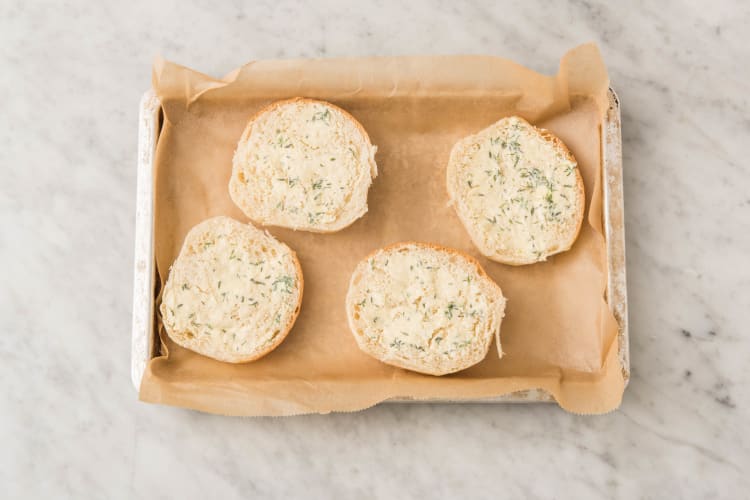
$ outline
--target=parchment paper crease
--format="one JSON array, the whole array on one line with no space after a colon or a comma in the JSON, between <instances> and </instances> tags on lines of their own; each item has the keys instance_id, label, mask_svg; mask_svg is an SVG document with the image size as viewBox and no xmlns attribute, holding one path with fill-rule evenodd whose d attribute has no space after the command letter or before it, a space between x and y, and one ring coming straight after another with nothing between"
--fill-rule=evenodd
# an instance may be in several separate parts
<instances>
[{"instance_id":1,"label":"parchment paper crease","mask_svg":"<svg viewBox=\"0 0 750 500\"><path fill-rule=\"evenodd\" d=\"M282 415L360 410L392 397L465 399L495 396L537 387L549 391L564 409L580 413L603 413L618 407L625 386L617 358L617 325L605 301L606 257L602 218L600 134L608 85L607 72L595 45L583 45L565 54L556 77L544 76L504 59L484 56L404 57L251 62L219 81L162 59L154 64L153 85L163 104L164 122L156 150L155 249L158 278L163 282L188 230L203 219L221 214L247 221L230 199L227 188L235 146L251 114L276 99L303 96L328 100L352 113L363 125L379 149L376 158L380 172L369 194L369 213L344 231L332 234L314 234L269 227L270 232L298 252L305 278L304 300L298 321L283 345L259 361L241 365L224 364L185 350L171 342L159 326L163 353L149 363L140 388L141 400L230 415ZM360 353L345 320L344 299L349 277L357 262L375 248L403 240L429 241L456 248L478 257L488 273L500 285L509 301L501 334L505 356L499 360L494 344L484 362L457 374L441 377L426 376L391 367ZM514 113L559 135L576 157L585 182L587 214L578 240L570 251L533 266L510 267L479 257L448 201L445 186L445 168L453 142Z\"/></svg>"}]
</instances>

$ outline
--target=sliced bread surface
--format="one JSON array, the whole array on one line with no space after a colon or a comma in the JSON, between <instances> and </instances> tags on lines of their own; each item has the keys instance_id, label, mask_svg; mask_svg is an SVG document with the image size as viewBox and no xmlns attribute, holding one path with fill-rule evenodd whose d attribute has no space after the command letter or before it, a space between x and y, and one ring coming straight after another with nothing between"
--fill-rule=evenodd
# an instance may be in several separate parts
<instances>
[{"instance_id":1,"label":"sliced bread surface","mask_svg":"<svg viewBox=\"0 0 750 500\"><path fill-rule=\"evenodd\" d=\"M430 375L444 375L468 368L484 359L488 351L493 335L497 335L498 351L501 355L499 332L506 302L499 287L485 273L477 261L455 250L427 243L407 242L392 245L376 251L359 263L352 275L346 299L347 316L351 330L361 350L385 363Z\"/></svg>"},{"instance_id":2,"label":"sliced bread surface","mask_svg":"<svg viewBox=\"0 0 750 500\"><path fill-rule=\"evenodd\" d=\"M447 188L452 204L474 243L482 254L495 261L513 265L521 265L544 261L547 257L570 249L577 237L583 220L585 199L583 181L575 159L562 141L546 130L536 128L521 118L515 116L502 119L476 134L460 140L452 149L447 169Z\"/></svg>"},{"instance_id":3,"label":"sliced bread surface","mask_svg":"<svg viewBox=\"0 0 750 500\"><path fill-rule=\"evenodd\" d=\"M217 360L234 363L252 361L270 352L282 342L291 329L299 313L303 290L303 276L297 257L291 249L264 231L220 215L202 222L189 231L178 256L171 268L162 296L160 311L165 329L170 338L181 346Z\"/></svg>"},{"instance_id":4,"label":"sliced bread surface","mask_svg":"<svg viewBox=\"0 0 750 500\"><path fill-rule=\"evenodd\" d=\"M229 189L232 200L250 219L260 224L278 226L315 232L334 232L347 227L367 212L367 198L370 185L378 173L374 158L377 148L371 144L369 136L359 122L344 110L327 102L301 98L275 102L257 113L249 122L239 142L233 158L233 168Z\"/></svg>"}]
</instances>

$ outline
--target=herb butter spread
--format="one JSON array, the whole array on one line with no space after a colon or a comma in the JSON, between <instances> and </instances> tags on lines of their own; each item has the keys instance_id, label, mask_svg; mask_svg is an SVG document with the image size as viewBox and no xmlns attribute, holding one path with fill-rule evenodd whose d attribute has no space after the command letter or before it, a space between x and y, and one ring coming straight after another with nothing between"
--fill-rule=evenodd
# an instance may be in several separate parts
<instances>
[{"instance_id":1,"label":"herb butter spread","mask_svg":"<svg viewBox=\"0 0 750 500\"><path fill-rule=\"evenodd\" d=\"M485 357L493 335L498 332L505 302L499 287L486 276L478 265L458 252L430 245L411 243L404 243L378 251L358 265L352 278L347 298L347 308L351 328L361 348L381 361L417 371L438 375L461 370L479 362Z\"/></svg>"},{"instance_id":2,"label":"herb butter spread","mask_svg":"<svg viewBox=\"0 0 750 500\"><path fill-rule=\"evenodd\" d=\"M584 197L582 180L575 160L560 141L547 132L538 130L517 116L503 119L486 129L457 143L452 152L447 173L448 190L458 214L469 232L472 239L483 254L495 260L512 264L525 264L545 260L547 256L568 249L576 238L583 215Z\"/></svg>"},{"instance_id":3,"label":"herb butter spread","mask_svg":"<svg viewBox=\"0 0 750 500\"><path fill-rule=\"evenodd\" d=\"M253 360L268 352L281 342L296 318L302 291L301 275L296 258L291 250L268 234L249 225L242 224L227 217L217 217L200 223L189 232L179 255L172 267L162 297L161 312L165 328L172 339L184 347L219 360L235 362Z\"/></svg>"},{"instance_id":4,"label":"herb butter spread","mask_svg":"<svg viewBox=\"0 0 750 500\"><path fill-rule=\"evenodd\" d=\"M359 124L349 115L331 104L305 99L295 99L274 104L255 117L248 126L235 152L233 172L230 183L230 192L234 201L250 218L259 223L322 232L333 231L346 227L366 212L368 188L377 173L374 155L376 150Z\"/></svg>"}]
</instances>

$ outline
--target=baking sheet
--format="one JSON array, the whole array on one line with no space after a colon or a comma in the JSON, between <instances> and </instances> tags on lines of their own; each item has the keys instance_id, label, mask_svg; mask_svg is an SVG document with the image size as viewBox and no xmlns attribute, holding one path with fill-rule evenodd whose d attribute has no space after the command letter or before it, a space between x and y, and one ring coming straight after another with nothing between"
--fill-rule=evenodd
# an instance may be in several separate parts
<instances>
[{"instance_id":1,"label":"baking sheet","mask_svg":"<svg viewBox=\"0 0 750 500\"><path fill-rule=\"evenodd\" d=\"M321 287L313 300L303 304L303 313L288 340L270 356L250 365L235 367L217 363L169 344L170 357L152 360L141 388L142 399L230 414L284 414L358 409L392 397L476 399L539 386L556 395L565 408L579 412L604 411L619 401L627 368L619 371L619 389L603 388L610 383L618 384L613 366L624 342L617 342L617 327L602 296L606 286L608 252L603 236L600 176L600 124L610 124L598 90L607 78L580 78L583 73L599 77L604 70L595 48L587 45L565 56L560 71L581 79L544 77L497 58L403 58L367 60L365 69L352 62L320 61L266 63L230 75L231 83L218 82L171 64L172 82L162 87L168 119L159 141L171 145L160 166L166 177L161 199L168 214L157 234L165 244L162 273L174 257L188 228L204 218L221 212L245 220L227 198L225 181L231 166L231 153L247 117L256 108L275 98L303 95L328 99L354 113L381 148L378 160L381 172L371 191L370 214L346 231L324 236L273 229L273 234L294 247L301 255L307 283L312 280ZM476 254L451 209L445 206L444 164L454 139L487 125L510 110L548 127L566 141L578 158L586 182L588 218L575 249L544 264L515 269L483 260L486 270L502 285L510 304L517 302L515 326L510 318L502 327L506 357L500 362L493 350L479 366L450 377L434 378L387 367L358 353L343 320L343 303L337 303L355 263L373 248L402 239L421 239L449 245ZM533 279L566 287L565 272L583 265L599 278L582 301L598 299L596 332L570 334L577 321L590 328L592 315L562 316L573 324L554 331L523 327L530 294L540 292ZM432 202L422 207L424 216L404 217L416 205L414 199ZM541 301L554 308L554 292L547 290ZM463 66L458 77L435 69ZM467 85L480 67L484 80ZM296 82L294 90L279 84L280 73L285 76L282 82ZM509 86L532 78L533 85ZM581 250L593 250L594 258Z\"/></svg>"}]
</instances>

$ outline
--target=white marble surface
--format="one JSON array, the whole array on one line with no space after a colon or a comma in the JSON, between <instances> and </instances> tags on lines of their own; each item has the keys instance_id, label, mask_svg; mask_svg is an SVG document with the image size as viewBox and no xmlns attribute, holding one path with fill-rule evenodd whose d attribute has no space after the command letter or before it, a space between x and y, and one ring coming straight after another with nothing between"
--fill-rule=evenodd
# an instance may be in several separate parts
<instances>
[{"instance_id":1,"label":"white marble surface","mask_svg":"<svg viewBox=\"0 0 750 500\"><path fill-rule=\"evenodd\" d=\"M244 5L239 2L33 2L1 0L0 5L0 256L0 479L3 498L294 498L740 498L748 495L750 459L750 335L747 328L750 305L750 171L746 155L750 133L750 9L746 2L573 2L521 1L499 5L489 2L455 7L453 2L411 2L408 8L382 1L355 8L344 4L274 1ZM280 419L233 419L138 403L130 382L129 365L137 110L140 95L150 84L150 62L157 53L217 76L250 59L384 54L490 53L509 57L540 71L553 72L564 50L588 39L599 43L622 101L633 378L618 412L597 418L571 416L552 406L384 406L360 413Z\"/></svg>"}]
</instances>

